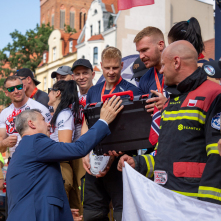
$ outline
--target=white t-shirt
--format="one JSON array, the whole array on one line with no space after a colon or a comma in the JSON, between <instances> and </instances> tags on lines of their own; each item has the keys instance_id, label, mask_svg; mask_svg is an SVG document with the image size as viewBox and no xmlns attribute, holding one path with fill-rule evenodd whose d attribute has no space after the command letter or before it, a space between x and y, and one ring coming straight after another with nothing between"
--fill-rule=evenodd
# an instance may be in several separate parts
<instances>
[{"instance_id":1,"label":"white t-shirt","mask_svg":"<svg viewBox=\"0 0 221 221\"><path fill-rule=\"evenodd\" d=\"M29 109L39 109L44 117L45 117L45 120L47 123L51 121L51 115L49 111L45 106L38 102L34 100L29 98L25 105L19 108L15 108L13 103L8 107L3 110L0 115L0 128L6 128L6 132L8 136L15 135L19 136L18 137L17 144L13 147L9 148L10 154L11 157L17 146L21 139L20 135L18 133L15 128L15 120L17 115L23 111Z\"/></svg>"},{"instance_id":2,"label":"white t-shirt","mask_svg":"<svg viewBox=\"0 0 221 221\"><path fill-rule=\"evenodd\" d=\"M74 138L75 129L74 124L74 118L72 112L69 108L62 110L58 115L56 121L55 128L51 128L51 131L50 138L57 142L59 142L58 133L59 130L71 130L73 131L72 136L72 141Z\"/></svg>"},{"instance_id":3,"label":"white t-shirt","mask_svg":"<svg viewBox=\"0 0 221 221\"><path fill-rule=\"evenodd\" d=\"M78 93L79 101L79 106L81 106L79 110L79 118L78 122L75 122L75 133L73 142L75 142L81 135L81 130L84 116L83 112L84 108L82 108L86 106L86 100L87 94L81 95L79 91Z\"/></svg>"}]
</instances>

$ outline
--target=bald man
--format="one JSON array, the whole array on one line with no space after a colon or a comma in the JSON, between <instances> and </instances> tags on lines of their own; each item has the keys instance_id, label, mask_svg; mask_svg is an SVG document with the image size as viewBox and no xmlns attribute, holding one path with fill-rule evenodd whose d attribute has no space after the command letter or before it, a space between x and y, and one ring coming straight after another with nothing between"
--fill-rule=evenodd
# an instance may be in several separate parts
<instances>
[{"instance_id":1,"label":"bald man","mask_svg":"<svg viewBox=\"0 0 221 221\"><path fill-rule=\"evenodd\" d=\"M217 143L220 137L220 133L218 125L219 116L221 109L221 89L219 85L208 80L206 75L199 66L197 68L197 53L192 45L186 41L178 41L173 43L163 51L161 60L162 66L160 71L164 76L165 80L165 84L169 86L176 85L179 95L171 94L169 99L165 105L163 110L159 135L157 153L155 157L151 155L147 155L132 157L125 155L121 157L117 169L121 171L125 161L138 171L149 178L153 178L155 183L159 184L166 188L177 192L184 195L219 204L221 204L221 158L219 155Z\"/></svg>"}]
</instances>

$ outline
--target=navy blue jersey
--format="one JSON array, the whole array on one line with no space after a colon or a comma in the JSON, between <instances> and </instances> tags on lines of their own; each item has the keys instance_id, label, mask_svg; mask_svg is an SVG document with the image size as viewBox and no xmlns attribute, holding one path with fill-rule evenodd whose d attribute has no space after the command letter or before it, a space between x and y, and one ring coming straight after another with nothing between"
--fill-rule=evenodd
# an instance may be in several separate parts
<instances>
[{"instance_id":1,"label":"navy blue jersey","mask_svg":"<svg viewBox=\"0 0 221 221\"><path fill-rule=\"evenodd\" d=\"M139 94L149 94L151 93L150 90L157 90L157 87L155 79L154 71L154 67L150 68L141 78L139 84ZM158 76L161 86L162 84L163 75L158 72L157 73ZM165 89L165 86L164 87Z\"/></svg>"},{"instance_id":2,"label":"navy blue jersey","mask_svg":"<svg viewBox=\"0 0 221 221\"><path fill-rule=\"evenodd\" d=\"M101 100L101 96L102 90L105 82L106 81L102 82L101 83L91 87L88 92L87 95L86 104L91 103L100 102ZM139 91L137 87L127 81L123 79L122 80L118 85L117 85L115 89L112 93L116 93L125 91L132 90L134 95L134 96L139 95ZM110 90L106 90L105 89L104 94L109 94ZM126 96L121 96L124 97Z\"/></svg>"}]
</instances>

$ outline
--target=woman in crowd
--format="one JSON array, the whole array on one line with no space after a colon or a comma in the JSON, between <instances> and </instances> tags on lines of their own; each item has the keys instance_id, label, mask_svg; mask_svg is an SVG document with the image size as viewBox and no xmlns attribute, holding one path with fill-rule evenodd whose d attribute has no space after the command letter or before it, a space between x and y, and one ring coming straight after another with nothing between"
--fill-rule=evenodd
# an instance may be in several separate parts
<instances>
[{"instance_id":1,"label":"woman in crowd","mask_svg":"<svg viewBox=\"0 0 221 221\"><path fill-rule=\"evenodd\" d=\"M168 43L170 44L173 42L180 40L185 40L190 42L195 48L198 53L198 66L200 66L200 68L203 64L204 63L212 59L208 58L204 58L206 57L203 54L203 50L204 52L205 48L202 37L200 25L197 19L193 17L192 17L187 21L182 21L175 24L171 29L168 34ZM208 77L208 79L213 81L217 83L219 83L218 81L213 78Z\"/></svg>"},{"instance_id":2,"label":"woman in crowd","mask_svg":"<svg viewBox=\"0 0 221 221\"><path fill-rule=\"evenodd\" d=\"M201 29L198 21L196 18L192 17L187 21L182 21L175 24L171 29L168 34L168 43L170 44L173 42L180 40L184 40L188 41L194 46L198 53L199 57L199 59L203 59L204 57L205 56L201 53L203 52L205 48L202 37L201 33Z\"/></svg>"},{"instance_id":3,"label":"woman in crowd","mask_svg":"<svg viewBox=\"0 0 221 221\"><path fill-rule=\"evenodd\" d=\"M49 100L48 105L53 107L54 113L51 122L51 131L50 138L58 142L66 142L71 143L74 138L74 134L75 130L74 125L74 118L78 119L79 107L78 95L76 82L72 80L68 81L61 80L55 83L52 88L49 88L48 91ZM70 203L70 192L73 186L73 171L70 165L71 164L67 161L63 162L60 162L62 177L63 177L65 190ZM78 214L76 210L74 210L73 215ZM74 220L80 220L82 219L76 218Z\"/></svg>"}]
</instances>

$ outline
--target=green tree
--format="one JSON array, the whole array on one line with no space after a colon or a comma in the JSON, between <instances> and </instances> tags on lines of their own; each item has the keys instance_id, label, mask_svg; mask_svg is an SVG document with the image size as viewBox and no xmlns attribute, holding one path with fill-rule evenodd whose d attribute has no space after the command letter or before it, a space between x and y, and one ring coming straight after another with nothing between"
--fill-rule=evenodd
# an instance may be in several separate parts
<instances>
[{"instance_id":1,"label":"green tree","mask_svg":"<svg viewBox=\"0 0 221 221\"><path fill-rule=\"evenodd\" d=\"M70 27L70 25L68 25L64 24L64 32L67 33L76 33L77 32L76 29Z\"/></svg>"},{"instance_id":2,"label":"green tree","mask_svg":"<svg viewBox=\"0 0 221 221\"><path fill-rule=\"evenodd\" d=\"M49 24L40 26L37 24L35 29L31 30L27 30L25 34L21 34L18 30L16 30L10 34L12 39L12 43L7 43L9 44L0 51L0 73L2 77L0 81L0 88L3 88L3 83L5 78L11 74L9 73L13 73L17 70L23 68L28 68L35 72L35 70L38 66L42 60L43 53L48 50L48 39L53 29ZM0 105L7 105L8 99L6 99L3 93L0 93ZM4 66L6 63L9 64L9 68Z\"/></svg>"}]
</instances>

